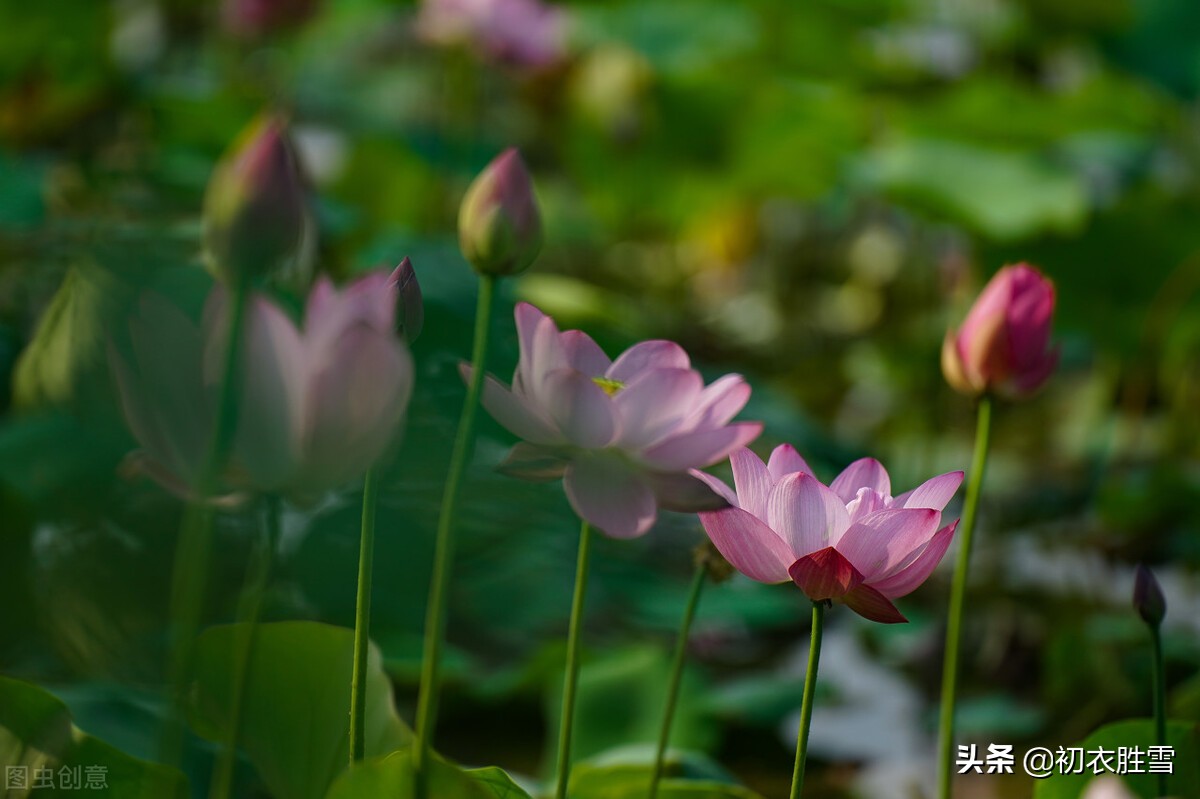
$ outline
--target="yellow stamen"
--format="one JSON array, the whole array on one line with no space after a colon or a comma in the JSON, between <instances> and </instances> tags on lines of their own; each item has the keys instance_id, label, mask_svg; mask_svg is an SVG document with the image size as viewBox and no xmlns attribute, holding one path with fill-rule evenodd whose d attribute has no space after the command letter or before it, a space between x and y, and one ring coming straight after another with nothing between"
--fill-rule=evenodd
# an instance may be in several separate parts
<instances>
[{"instance_id":1,"label":"yellow stamen","mask_svg":"<svg viewBox=\"0 0 1200 799\"><path fill-rule=\"evenodd\" d=\"M615 380L603 377L593 377L592 380L606 392L609 396L613 396L624 388L624 384L620 381Z\"/></svg>"}]
</instances>

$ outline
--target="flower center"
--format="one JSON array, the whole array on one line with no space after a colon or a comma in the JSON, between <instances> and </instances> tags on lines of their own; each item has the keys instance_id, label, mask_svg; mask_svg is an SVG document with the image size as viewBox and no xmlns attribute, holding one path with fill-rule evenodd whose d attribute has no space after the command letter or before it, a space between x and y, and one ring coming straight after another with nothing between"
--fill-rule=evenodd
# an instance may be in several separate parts
<instances>
[{"instance_id":1,"label":"flower center","mask_svg":"<svg viewBox=\"0 0 1200 799\"><path fill-rule=\"evenodd\" d=\"M593 377L592 380L605 391L606 395L613 396L625 387L623 382L605 377Z\"/></svg>"}]
</instances>

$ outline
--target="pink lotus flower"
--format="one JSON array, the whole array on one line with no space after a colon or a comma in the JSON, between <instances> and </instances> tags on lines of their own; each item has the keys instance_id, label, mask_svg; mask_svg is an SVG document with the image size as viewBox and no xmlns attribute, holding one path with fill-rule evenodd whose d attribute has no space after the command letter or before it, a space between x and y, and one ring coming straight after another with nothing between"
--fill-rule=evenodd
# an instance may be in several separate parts
<instances>
[{"instance_id":1,"label":"pink lotus flower","mask_svg":"<svg viewBox=\"0 0 1200 799\"><path fill-rule=\"evenodd\" d=\"M393 440L412 390L413 366L407 348L393 330L398 290L386 273L372 273L339 292L326 277L315 286L308 299L303 332L275 303L257 293L247 302L237 419L229 460L222 470L223 492L271 492L307 499L361 476ZM225 291L220 285L211 293L200 326L159 295L143 295L139 312L130 322L131 359L112 349L112 361L125 416L142 449L139 460L145 471L168 489L186 497L197 481L215 418L218 374L228 309Z\"/></svg>"},{"instance_id":2,"label":"pink lotus flower","mask_svg":"<svg viewBox=\"0 0 1200 799\"><path fill-rule=\"evenodd\" d=\"M485 58L514 66L539 68L552 65L566 57L565 15L562 9L534 0L426 0L422 3L417 25L419 33L429 41L444 45L465 45L474 49Z\"/></svg>"},{"instance_id":3,"label":"pink lotus flower","mask_svg":"<svg viewBox=\"0 0 1200 799\"><path fill-rule=\"evenodd\" d=\"M553 320L531 305L520 302L515 310L521 352L511 389L487 376L481 402L497 421L525 441L516 445L502 469L515 476L537 480L563 479L568 499L577 514L610 536L620 538L641 536L653 525L659 508L687 512L723 507L727 502L707 486L697 469L717 462L758 436L762 427L758 422L729 423L749 399L750 388L740 375L727 375L706 386L680 345L662 340L640 342L611 361L591 338L579 330L559 331ZM464 365L464 376L469 380L470 368Z\"/></svg>"},{"instance_id":4,"label":"pink lotus flower","mask_svg":"<svg viewBox=\"0 0 1200 799\"><path fill-rule=\"evenodd\" d=\"M951 472L933 478L911 491L892 498L889 474L877 460L865 458L851 464L827 487L820 482L797 452L788 444L776 448L766 464L746 448L731 454L736 492L711 475L704 475L707 482L730 502L731 508L699 514L703 525L714 545L733 566L753 580L769 583L792 581L813 601L839 600L867 619L887 623L907 621L890 601L912 591L928 578L947 550L958 521L941 528L941 512L962 483L963 472Z\"/></svg>"},{"instance_id":5,"label":"pink lotus flower","mask_svg":"<svg viewBox=\"0 0 1200 799\"><path fill-rule=\"evenodd\" d=\"M1043 384L1057 366L1059 351L1048 347L1055 297L1054 284L1034 268L1024 263L1002 268L986 286L958 331L949 331L943 344L942 365L946 380L959 392L973 396L994 392L1008 396L1022 396L1033 392Z\"/></svg>"}]
</instances>

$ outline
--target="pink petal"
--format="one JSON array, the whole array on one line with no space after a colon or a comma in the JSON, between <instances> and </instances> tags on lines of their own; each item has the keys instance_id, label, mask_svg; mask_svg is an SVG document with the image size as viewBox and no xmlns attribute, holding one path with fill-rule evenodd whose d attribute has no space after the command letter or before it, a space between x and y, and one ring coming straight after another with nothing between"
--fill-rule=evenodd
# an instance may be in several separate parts
<instances>
[{"instance_id":1,"label":"pink petal","mask_svg":"<svg viewBox=\"0 0 1200 799\"><path fill-rule=\"evenodd\" d=\"M914 590L930 576L947 551L958 524L958 520L938 531L924 548L920 550L912 561L882 579L872 581L872 585L881 593L892 598L904 596Z\"/></svg>"},{"instance_id":2,"label":"pink petal","mask_svg":"<svg viewBox=\"0 0 1200 799\"><path fill-rule=\"evenodd\" d=\"M584 454L574 460L568 468L564 480L564 488L571 506L579 516L610 537L619 538L632 538L642 535L652 527L657 517L657 507L654 494L644 479L615 456Z\"/></svg>"},{"instance_id":3,"label":"pink petal","mask_svg":"<svg viewBox=\"0 0 1200 799\"><path fill-rule=\"evenodd\" d=\"M972 342L982 336L989 339L996 326L1003 325L1012 294L1014 273L1012 267L1004 267L998 271L986 285L972 306L960 328L958 339L969 349Z\"/></svg>"},{"instance_id":4,"label":"pink petal","mask_svg":"<svg viewBox=\"0 0 1200 799\"><path fill-rule=\"evenodd\" d=\"M544 385L549 374L567 367L566 356L562 347L561 336L552 318L546 316L541 319L533 334L531 349L527 357L523 352L517 368L522 369L523 386L528 395L543 408L550 399Z\"/></svg>"},{"instance_id":5,"label":"pink petal","mask_svg":"<svg viewBox=\"0 0 1200 799\"><path fill-rule=\"evenodd\" d=\"M651 340L635 344L620 355L608 370L605 377L623 383L629 383L643 371L649 369L675 368L682 369L690 369L690 361L685 351L676 343L664 340Z\"/></svg>"},{"instance_id":6,"label":"pink petal","mask_svg":"<svg viewBox=\"0 0 1200 799\"><path fill-rule=\"evenodd\" d=\"M788 567L794 560L794 556L783 539L759 519L740 508L730 508L700 515L700 520L710 539L725 559L739 571L754 580L767 583L785 582L789 579Z\"/></svg>"},{"instance_id":7,"label":"pink petal","mask_svg":"<svg viewBox=\"0 0 1200 799\"><path fill-rule=\"evenodd\" d=\"M836 544L849 525L849 517L845 505L833 491L808 474L795 473L784 477L772 490L767 500L767 521L769 526L778 532L789 545L794 555L800 557Z\"/></svg>"},{"instance_id":8,"label":"pink petal","mask_svg":"<svg viewBox=\"0 0 1200 799\"><path fill-rule=\"evenodd\" d=\"M929 542L937 530L941 514L933 509L908 508L878 511L851 525L837 543L837 547L863 574L868 583L886 575L912 553Z\"/></svg>"},{"instance_id":9,"label":"pink petal","mask_svg":"<svg viewBox=\"0 0 1200 799\"><path fill-rule=\"evenodd\" d=\"M893 502L893 508L932 508L939 511L944 509L947 504L957 491L962 482L964 475L963 471L955 471L934 477L914 489L895 498Z\"/></svg>"},{"instance_id":10,"label":"pink petal","mask_svg":"<svg viewBox=\"0 0 1200 799\"><path fill-rule=\"evenodd\" d=\"M1013 393L1019 395L1026 395L1035 391L1053 374L1059 363L1061 348L1057 347L1043 355L1040 361L1030 366L1028 370L1015 376L1013 382Z\"/></svg>"},{"instance_id":11,"label":"pink petal","mask_svg":"<svg viewBox=\"0 0 1200 799\"><path fill-rule=\"evenodd\" d=\"M611 360L589 335L579 330L568 330L561 334L560 340L562 344L568 366L577 370L590 377L601 377L611 365Z\"/></svg>"},{"instance_id":12,"label":"pink petal","mask_svg":"<svg viewBox=\"0 0 1200 799\"><path fill-rule=\"evenodd\" d=\"M712 475L699 470L691 470L690 473L707 484L712 490L718 494L726 501L729 506L738 507L738 501L736 495L732 489L720 479Z\"/></svg>"},{"instance_id":13,"label":"pink petal","mask_svg":"<svg viewBox=\"0 0 1200 799\"><path fill-rule=\"evenodd\" d=\"M642 458L649 466L664 471L677 471L711 465L725 457L733 450L746 445L761 433L762 425L756 422L745 422L732 424L715 430L681 434L667 439L643 453Z\"/></svg>"},{"instance_id":14,"label":"pink petal","mask_svg":"<svg viewBox=\"0 0 1200 799\"><path fill-rule=\"evenodd\" d=\"M746 405L751 393L750 386L740 374L729 374L718 379L704 389L699 398L697 405L684 423L685 428L695 430L702 430L725 425Z\"/></svg>"},{"instance_id":15,"label":"pink petal","mask_svg":"<svg viewBox=\"0 0 1200 799\"><path fill-rule=\"evenodd\" d=\"M697 470L686 472L650 472L643 474L655 495L658 505L661 509L684 513L695 513L717 511L731 506L729 502L721 492L711 487L703 473Z\"/></svg>"},{"instance_id":16,"label":"pink petal","mask_svg":"<svg viewBox=\"0 0 1200 799\"><path fill-rule=\"evenodd\" d=\"M526 302L518 302L514 309L514 315L518 336L519 350L523 360L532 355L534 335L540 322L547 317L536 307Z\"/></svg>"},{"instance_id":17,"label":"pink petal","mask_svg":"<svg viewBox=\"0 0 1200 799\"><path fill-rule=\"evenodd\" d=\"M557 431L551 421L547 419L523 397L509 390L489 374L484 379L481 401L483 406L496 421L515 435L534 444L550 444L563 443L563 438ZM472 371L470 365L464 362L460 364L460 373L465 383L469 383Z\"/></svg>"},{"instance_id":18,"label":"pink petal","mask_svg":"<svg viewBox=\"0 0 1200 799\"><path fill-rule=\"evenodd\" d=\"M890 479L886 471L880 462L872 458L862 458L852 463L833 480L829 487L842 498L844 503L848 503L856 497L859 489L865 487L870 488L884 495L890 495Z\"/></svg>"},{"instance_id":19,"label":"pink petal","mask_svg":"<svg viewBox=\"0 0 1200 799\"><path fill-rule=\"evenodd\" d=\"M584 448L598 449L608 445L617 433L612 399L589 377L574 369L564 368L550 373L545 380L546 408L559 429L571 443Z\"/></svg>"},{"instance_id":20,"label":"pink petal","mask_svg":"<svg viewBox=\"0 0 1200 799\"><path fill-rule=\"evenodd\" d=\"M276 305L256 295L249 303L246 312L242 370L243 377L234 446L234 455L259 489L274 489L279 487L298 465L301 454L304 392L307 386L304 343L295 325Z\"/></svg>"},{"instance_id":21,"label":"pink petal","mask_svg":"<svg viewBox=\"0 0 1200 799\"><path fill-rule=\"evenodd\" d=\"M888 497L870 488L861 488L854 500L846 505L852 525L869 515L888 508Z\"/></svg>"},{"instance_id":22,"label":"pink petal","mask_svg":"<svg viewBox=\"0 0 1200 799\"><path fill-rule=\"evenodd\" d=\"M536 446L525 442L518 442L510 451L507 457L496 469L502 473L509 476L534 482L546 482L561 479L570 463L560 452L554 449Z\"/></svg>"},{"instance_id":23,"label":"pink petal","mask_svg":"<svg viewBox=\"0 0 1200 799\"><path fill-rule=\"evenodd\" d=\"M773 482L777 482L789 473L802 472L815 477L815 473L791 444L781 444L773 450L768 461L767 467Z\"/></svg>"},{"instance_id":24,"label":"pink petal","mask_svg":"<svg viewBox=\"0 0 1200 799\"><path fill-rule=\"evenodd\" d=\"M871 586L866 584L860 584L844 595L842 600L846 606L868 620L887 624L904 623L908 621L890 601L887 597Z\"/></svg>"},{"instance_id":25,"label":"pink petal","mask_svg":"<svg viewBox=\"0 0 1200 799\"><path fill-rule=\"evenodd\" d=\"M810 553L795 561L788 569L788 574L799 588L813 601L819 601L840 598L862 583L863 577L851 563L832 547L829 547Z\"/></svg>"},{"instance_id":26,"label":"pink petal","mask_svg":"<svg viewBox=\"0 0 1200 799\"><path fill-rule=\"evenodd\" d=\"M330 349L327 361L315 363L309 381L304 423L306 441L303 472L292 487L296 491L317 492L330 489L362 475L384 451L394 438L412 389L412 361L408 351L390 330L385 333L364 325L345 330Z\"/></svg>"},{"instance_id":27,"label":"pink petal","mask_svg":"<svg viewBox=\"0 0 1200 799\"><path fill-rule=\"evenodd\" d=\"M1019 264L1011 268L1011 299L1006 310L1006 316L1012 364L1015 372L1019 375L1027 372L1044 357L1050 335L1050 329L1055 303L1055 290L1053 284L1036 270L1024 264Z\"/></svg>"},{"instance_id":28,"label":"pink petal","mask_svg":"<svg viewBox=\"0 0 1200 799\"><path fill-rule=\"evenodd\" d=\"M672 430L679 422L684 412L692 405L702 389L702 379L694 370L670 368L647 370L636 377L613 397L613 406L619 422L620 435L617 443L623 447L642 448L655 443Z\"/></svg>"},{"instance_id":29,"label":"pink petal","mask_svg":"<svg viewBox=\"0 0 1200 799\"><path fill-rule=\"evenodd\" d=\"M395 285L391 284L387 272L373 271L355 280L340 290L333 286L328 277L322 277L310 293L304 320L304 336L310 351L320 357L326 348L336 346L338 338L348 326L365 324L382 333L393 329L398 291Z\"/></svg>"},{"instance_id":30,"label":"pink petal","mask_svg":"<svg viewBox=\"0 0 1200 799\"><path fill-rule=\"evenodd\" d=\"M766 466L753 452L746 448L740 448L731 454L730 459L738 500L736 504L758 518L765 519L767 515L766 511L767 499L773 482Z\"/></svg>"}]
</instances>

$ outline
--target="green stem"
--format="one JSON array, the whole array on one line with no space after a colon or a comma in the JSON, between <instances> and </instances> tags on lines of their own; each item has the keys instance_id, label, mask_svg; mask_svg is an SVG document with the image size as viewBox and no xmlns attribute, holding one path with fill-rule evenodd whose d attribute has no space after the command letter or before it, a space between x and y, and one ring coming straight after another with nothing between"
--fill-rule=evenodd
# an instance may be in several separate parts
<instances>
[{"instance_id":1,"label":"green stem","mask_svg":"<svg viewBox=\"0 0 1200 799\"><path fill-rule=\"evenodd\" d=\"M1151 631L1153 647L1153 708L1155 720L1156 743L1161 746L1168 746L1166 722L1165 691L1165 663L1163 655L1161 632L1157 625L1151 625ZM1168 796L1168 774L1159 772L1158 779L1158 796L1163 797Z\"/></svg>"},{"instance_id":2,"label":"green stem","mask_svg":"<svg viewBox=\"0 0 1200 799\"><path fill-rule=\"evenodd\" d=\"M471 377L461 414L444 491L436 537L434 563L426 614L422 671L416 723L416 738L414 746L414 765L416 773L416 794L419 799L426 799L428 787L426 764L431 753L440 689L440 653L446 626L445 618L451 565L453 560L455 524L461 486L473 447L475 423L484 377L496 277L481 275L475 326Z\"/></svg>"},{"instance_id":3,"label":"green stem","mask_svg":"<svg viewBox=\"0 0 1200 799\"><path fill-rule=\"evenodd\" d=\"M245 585L235 613L235 657L230 707L232 715L215 766L209 795L214 799L229 799L241 727L246 680L250 664L263 602L270 577L273 559L280 536L281 500L276 496L266 497L265 516L265 529L252 556L245 580Z\"/></svg>"},{"instance_id":4,"label":"green stem","mask_svg":"<svg viewBox=\"0 0 1200 799\"><path fill-rule=\"evenodd\" d=\"M378 471L372 467L365 475L362 504L360 550L357 586L353 667L351 687L350 722L350 764L360 761L365 757L367 670L369 651L370 617L378 484Z\"/></svg>"},{"instance_id":5,"label":"green stem","mask_svg":"<svg viewBox=\"0 0 1200 799\"><path fill-rule=\"evenodd\" d=\"M804 779L811 720L823 633L823 623L826 601L814 601L813 606L810 646L802 702L793 777L790 795L790 799L800 799Z\"/></svg>"},{"instance_id":6,"label":"green stem","mask_svg":"<svg viewBox=\"0 0 1200 799\"><path fill-rule=\"evenodd\" d=\"M955 715L959 666L960 640L972 539L988 453L992 406L992 398L985 396L979 400L974 450L961 525L959 529L959 544L951 591L944 656L939 727L939 760L938 799L950 799L952 793Z\"/></svg>"},{"instance_id":7,"label":"green stem","mask_svg":"<svg viewBox=\"0 0 1200 799\"><path fill-rule=\"evenodd\" d=\"M591 534L591 527L585 520L581 525L573 599L570 620L556 768L556 780L555 799L566 799L570 771L571 745L579 668L581 631L584 601L587 587Z\"/></svg>"},{"instance_id":8,"label":"green stem","mask_svg":"<svg viewBox=\"0 0 1200 799\"><path fill-rule=\"evenodd\" d=\"M200 622L212 542L215 515L207 500L215 490L225 456L232 442L236 423L238 382L245 311L249 295L249 283L243 282L231 288L232 299L225 342L215 417L207 449L192 487L194 495L184 513L172 571L170 656L168 669L171 698L161 742L160 760L169 765L178 765L182 754L184 733L184 718L189 696L188 685L191 675L195 638Z\"/></svg>"},{"instance_id":9,"label":"green stem","mask_svg":"<svg viewBox=\"0 0 1200 799\"><path fill-rule=\"evenodd\" d=\"M707 574L705 566L702 562L696 569L676 642L671 673L667 691L666 705L658 742L649 792L649 799L657 799L659 784L663 775L666 751L668 746L686 659L687 647L690 632Z\"/></svg>"}]
</instances>

